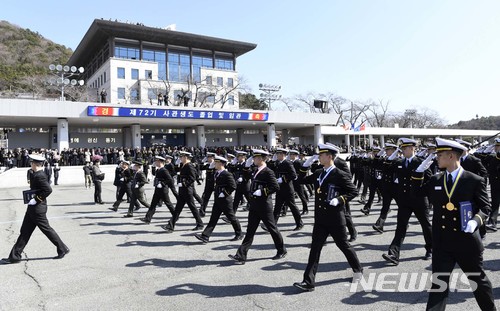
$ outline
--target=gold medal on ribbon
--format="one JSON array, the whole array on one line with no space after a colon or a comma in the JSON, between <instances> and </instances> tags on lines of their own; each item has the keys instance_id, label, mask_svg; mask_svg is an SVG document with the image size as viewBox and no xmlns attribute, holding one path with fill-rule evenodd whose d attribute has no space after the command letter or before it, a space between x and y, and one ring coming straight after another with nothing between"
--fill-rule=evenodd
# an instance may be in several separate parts
<instances>
[{"instance_id":1,"label":"gold medal on ribbon","mask_svg":"<svg viewBox=\"0 0 500 311\"><path fill-rule=\"evenodd\" d=\"M454 204L450 202L449 201L446 205L446 209L449 211L455 210L454 209Z\"/></svg>"},{"instance_id":2,"label":"gold medal on ribbon","mask_svg":"<svg viewBox=\"0 0 500 311\"><path fill-rule=\"evenodd\" d=\"M321 194L321 190L318 186L317 190L317 194Z\"/></svg>"}]
</instances>

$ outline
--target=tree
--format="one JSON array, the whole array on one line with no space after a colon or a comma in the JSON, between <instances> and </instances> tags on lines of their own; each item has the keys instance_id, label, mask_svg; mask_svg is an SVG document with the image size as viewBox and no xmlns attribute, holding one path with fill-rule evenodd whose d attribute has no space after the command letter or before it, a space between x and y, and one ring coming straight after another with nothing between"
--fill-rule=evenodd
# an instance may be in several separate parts
<instances>
[{"instance_id":1,"label":"tree","mask_svg":"<svg viewBox=\"0 0 500 311\"><path fill-rule=\"evenodd\" d=\"M239 103L240 109L264 110L267 110L267 105L264 101L259 99L253 94L249 93L243 94L244 93L239 93Z\"/></svg>"},{"instance_id":2,"label":"tree","mask_svg":"<svg viewBox=\"0 0 500 311\"><path fill-rule=\"evenodd\" d=\"M388 127L390 123L390 119L391 115L388 111L389 105L389 100L385 101L379 98L378 103L374 101L367 105L367 110L363 113L367 121L371 126L376 127Z\"/></svg>"}]
</instances>

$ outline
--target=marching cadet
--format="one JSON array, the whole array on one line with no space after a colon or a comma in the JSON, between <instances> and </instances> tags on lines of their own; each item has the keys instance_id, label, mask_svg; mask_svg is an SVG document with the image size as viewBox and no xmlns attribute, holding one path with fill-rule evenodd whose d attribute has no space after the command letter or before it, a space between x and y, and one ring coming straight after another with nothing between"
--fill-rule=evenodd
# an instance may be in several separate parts
<instances>
[{"instance_id":1,"label":"marching cadet","mask_svg":"<svg viewBox=\"0 0 500 311\"><path fill-rule=\"evenodd\" d=\"M152 218L155 213L156 209L160 202L164 202L173 216L174 211L174 207L170 200L169 193L168 189L170 185L173 185L174 181L172 177L168 171L165 167L165 161L166 159L160 156L155 156L155 165L154 192L150 206L144 218L140 218L140 220L148 224L150 223Z\"/></svg>"},{"instance_id":2,"label":"marching cadet","mask_svg":"<svg viewBox=\"0 0 500 311\"><path fill-rule=\"evenodd\" d=\"M400 145L404 158L400 160L395 161L395 178L394 182L395 184L396 202L398 206L396 232L389 248L388 254L383 254L382 257L387 261L395 265L399 265L400 249L406 235L407 230L410 217L414 213L421 225L424 238L426 251L424 259L429 261L432 257L432 236L431 225L429 219L429 209L427 201L424 197L417 197L412 188L411 175L416 168L421 164L422 160L415 156L415 150L417 143L415 140L407 138L400 138L401 143ZM430 176L430 169L425 170L425 180L427 181Z\"/></svg>"},{"instance_id":3,"label":"marching cadet","mask_svg":"<svg viewBox=\"0 0 500 311\"><path fill-rule=\"evenodd\" d=\"M94 189L94 200L95 204L104 204L101 197L102 189L102 188L101 184L105 177L105 173L101 171L100 166L100 159L95 159L93 163L94 163L93 167L92 168L92 177L95 188Z\"/></svg>"},{"instance_id":4,"label":"marching cadet","mask_svg":"<svg viewBox=\"0 0 500 311\"><path fill-rule=\"evenodd\" d=\"M459 139L454 140L466 148L460 158L461 167L466 170L486 179L488 174L487 170L482 163L480 159L469 153L470 147L471 149L472 144L463 140Z\"/></svg>"},{"instance_id":5,"label":"marching cadet","mask_svg":"<svg viewBox=\"0 0 500 311\"><path fill-rule=\"evenodd\" d=\"M301 215L306 215L309 213L308 208L308 199L306 195L306 192L304 188L304 185L300 183L298 179L294 179L293 181L293 185L295 193L296 193L300 200L302 204L302 210ZM298 158L299 154L299 151L295 150L291 150L289 151L290 159L297 174L301 174L301 170L303 162ZM307 170L306 172L303 173L307 173Z\"/></svg>"},{"instance_id":6,"label":"marching cadet","mask_svg":"<svg viewBox=\"0 0 500 311\"><path fill-rule=\"evenodd\" d=\"M148 183L147 178L142 169L143 165L142 160L137 160L133 161L133 169L135 172L131 184L131 193L132 191L131 199L129 205L129 209L127 214L122 217L133 217L133 212L139 210L141 206L137 203L140 203L149 209L151 205L146 201L144 189L144 184Z\"/></svg>"},{"instance_id":7,"label":"marching cadet","mask_svg":"<svg viewBox=\"0 0 500 311\"><path fill-rule=\"evenodd\" d=\"M313 186L310 184L306 184L303 186L305 186L307 191L305 192L307 200L309 200L309 198L314 196ZM303 164L306 160L306 156L308 155L308 153L304 151L300 153L299 158L302 162ZM312 171L312 166L311 168L311 173Z\"/></svg>"},{"instance_id":8,"label":"marching cadet","mask_svg":"<svg viewBox=\"0 0 500 311\"><path fill-rule=\"evenodd\" d=\"M251 156L246 162L246 167L250 168L252 161L255 166L253 173L249 172L246 174L251 174L251 182L247 231L244 239L236 254L228 256L239 264L243 264L246 262L248 250L252 245L255 233L261 220L264 223L273 239L277 254L271 259L276 260L284 258L287 253L282 237L274 221L272 201L272 194L279 190L279 185L273 171L267 167L265 161L270 154L264 150L253 149L253 159Z\"/></svg>"},{"instance_id":9,"label":"marching cadet","mask_svg":"<svg viewBox=\"0 0 500 311\"><path fill-rule=\"evenodd\" d=\"M166 155L165 158L165 167L169 173L172 177L172 178L176 178L177 174L176 175L176 170L174 164L172 163L173 157L169 155ZM178 198L178 194L177 190L175 186L175 181L174 179L174 184L172 184L168 186L172 193L176 199Z\"/></svg>"},{"instance_id":10,"label":"marching cadet","mask_svg":"<svg viewBox=\"0 0 500 311\"><path fill-rule=\"evenodd\" d=\"M491 212L489 216L488 222L486 225L486 229L491 232L497 232L497 221L500 202L500 138L496 138L495 141L494 154L489 156L487 163L487 167L489 176L491 196Z\"/></svg>"},{"instance_id":11,"label":"marching cadet","mask_svg":"<svg viewBox=\"0 0 500 311\"><path fill-rule=\"evenodd\" d=\"M71 251L63 242L55 231L50 225L46 216L47 210L47 197L51 194L52 190L45 174L43 165L45 158L39 155L32 154L28 156L31 160L31 168L34 172L30 177L30 189L37 191L28 203L27 209L20 231L20 235L7 258L3 258L0 262L0 264L12 264L19 263L22 257L22 253L30 238L37 226L57 248L57 256L52 259L62 259Z\"/></svg>"},{"instance_id":12,"label":"marching cadet","mask_svg":"<svg viewBox=\"0 0 500 311\"><path fill-rule=\"evenodd\" d=\"M289 207L294 218L296 226L292 231L297 231L302 229L304 225L303 224L300 213L295 203L295 194L293 186L293 181L298 178L292 163L286 159L287 150L283 148L276 148L276 160L274 163L274 171L279 185L279 189L276 194L274 213L275 224L277 224L279 218L283 207Z\"/></svg>"},{"instance_id":13,"label":"marching cadet","mask_svg":"<svg viewBox=\"0 0 500 311\"><path fill-rule=\"evenodd\" d=\"M399 150L397 145L390 143L386 143L384 147L385 152L387 157L385 159L381 159L382 163L382 179L380 183L381 192L382 196L382 206L379 217L376 222L372 227L372 228L380 233L384 233L384 226L387 216L390 211L390 206L392 201L395 197L394 176L394 166L392 161L395 159L398 154Z\"/></svg>"},{"instance_id":14,"label":"marching cadet","mask_svg":"<svg viewBox=\"0 0 500 311\"><path fill-rule=\"evenodd\" d=\"M292 284L296 287L304 291L313 291L315 288L315 276L319 263L320 254L328 235L332 236L336 244L345 256L354 273L353 281L359 280L363 270L357 256L355 251L349 243L347 239L345 211L345 204L354 198L359 193L352 182L352 178L350 174L335 167L334 160L339 152L338 148L331 145L319 144L319 159L323 167L300 181L306 183L313 183L316 190L314 224L312 235L312 243L307 266L302 281ZM317 156L313 156L304 163L304 167L309 167Z\"/></svg>"},{"instance_id":15,"label":"marching cadet","mask_svg":"<svg viewBox=\"0 0 500 311\"><path fill-rule=\"evenodd\" d=\"M380 191L382 176L382 165L383 163L381 158L382 152L380 147L374 146L372 149L372 154L367 160L367 166L368 168L367 173L370 175L368 188L369 190L369 195L368 200L364 206L360 211L367 216L370 212L374 199L376 193L378 196L378 201L380 201Z\"/></svg>"},{"instance_id":16,"label":"marching cadet","mask_svg":"<svg viewBox=\"0 0 500 311\"><path fill-rule=\"evenodd\" d=\"M247 172L248 168L245 167L246 157L247 153L243 151L236 151L236 160L232 168L231 172L232 172L237 185L234 198L233 205L233 210L235 215L241 202L245 197L248 202L249 196L250 185Z\"/></svg>"},{"instance_id":17,"label":"marching cadet","mask_svg":"<svg viewBox=\"0 0 500 311\"><path fill-rule=\"evenodd\" d=\"M445 169L445 173L432 176L427 182L424 178L424 172L431 163L432 155L427 158L411 175L419 195L427 195L432 203L434 210L432 229L433 235L433 255L432 262L433 282L427 304L427 310L444 310L448 301L450 276L456 264L460 267L473 285L473 293L481 310L496 310L493 297L492 286L483 268L483 254L484 248L477 228L485 222L490 212L490 206L485 184L482 178L462 168L460 164L460 157L466 148L457 142L440 138L436 138L437 161L440 168Z\"/></svg>"},{"instance_id":18,"label":"marching cadet","mask_svg":"<svg viewBox=\"0 0 500 311\"><path fill-rule=\"evenodd\" d=\"M119 192L117 196L116 200L113 204L112 208L109 208L110 210L117 211L119 206L123 200L124 195L127 194L127 198L128 198L127 202L130 203L130 199L132 196L131 183L132 177L132 173L129 168L130 164L128 161L121 161L121 169L119 181L120 185L119 188Z\"/></svg>"},{"instance_id":19,"label":"marching cadet","mask_svg":"<svg viewBox=\"0 0 500 311\"><path fill-rule=\"evenodd\" d=\"M196 179L196 172L194 167L191 163L192 154L184 151L180 151L180 156L181 166L178 177L179 197L178 197L173 216L167 224L161 227L168 233L172 233L174 231L175 225L185 205L187 204L192 214L196 221L196 226L192 231L203 230L203 222L195 205L193 196L194 190L194 183Z\"/></svg>"},{"instance_id":20,"label":"marching cadet","mask_svg":"<svg viewBox=\"0 0 500 311\"><path fill-rule=\"evenodd\" d=\"M213 169L215 173L213 181L214 183L214 203L210 220L204 231L200 234L195 234L196 238L205 244L208 243L210 237L222 213L224 213L232 225L235 232L235 237L230 241L236 241L241 240L243 236L240 223L234 214L232 202L232 194L236 188L236 183L232 174L225 169L227 159L219 156L215 156Z\"/></svg>"},{"instance_id":21,"label":"marching cadet","mask_svg":"<svg viewBox=\"0 0 500 311\"><path fill-rule=\"evenodd\" d=\"M203 201L200 210L200 217L204 217L206 212L206 208L214 190L214 172L215 174L214 161L215 153L207 152L207 161L201 165L200 170L206 170L204 191L202 195L202 199Z\"/></svg>"}]
</instances>

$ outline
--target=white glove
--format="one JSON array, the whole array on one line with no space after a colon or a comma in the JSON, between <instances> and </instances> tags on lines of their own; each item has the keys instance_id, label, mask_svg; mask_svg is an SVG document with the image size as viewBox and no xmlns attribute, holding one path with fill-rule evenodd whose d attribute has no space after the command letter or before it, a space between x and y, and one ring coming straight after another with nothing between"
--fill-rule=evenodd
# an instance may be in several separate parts
<instances>
[{"instance_id":1,"label":"white glove","mask_svg":"<svg viewBox=\"0 0 500 311\"><path fill-rule=\"evenodd\" d=\"M283 183L283 181L282 177L279 177L277 180L277 181L279 184Z\"/></svg>"},{"instance_id":2,"label":"white glove","mask_svg":"<svg viewBox=\"0 0 500 311\"><path fill-rule=\"evenodd\" d=\"M215 168L215 162L211 162L209 166L209 169L211 169Z\"/></svg>"},{"instance_id":3,"label":"white glove","mask_svg":"<svg viewBox=\"0 0 500 311\"><path fill-rule=\"evenodd\" d=\"M177 185L178 187L182 187L183 186L182 183L178 183Z\"/></svg>"},{"instance_id":4,"label":"white glove","mask_svg":"<svg viewBox=\"0 0 500 311\"><path fill-rule=\"evenodd\" d=\"M467 225L464 231L464 232L469 233L473 233L476 229L478 225L477 221L472 219L467 222Z\"/></svg>"},{"instance_id":5,"label":"white glove","mask_svg":"<svg viewBox=\"0 0 500 311\"><path fill-rule=\"evenodd\" d=\"M483 152L485 154L487 154L494 153L495 145L493 144L491 145L488 146L488 148L487 146Z\"/></svg>"},{"instance_id":6,"label":"white glove","mask_svg":"<svg viewBox=\"0 0 500 311\"><path fill-rule=\"evenodd\" d=\"M245 167L251 167L251 166L253 163L253 158L252 156L250 157L246 160Z\"/></svg>"},{"instance_id":7,"label":"white glove","mask_svg":"<svg viewBox=\"0 0 500 311\"><path fill-rule=\"evenodd\" d=\"M429 154L426 159L422 162L416 170L416 172L423 172L429 168L432 164L433 160L433 154Z\"/></svg>"},{"instance_id":8,"label":"white glove","mask_svg":"<svg viewBox=\"0 0 500 311\"><path fill-rule=\"evenodd\" d=\"M241 177L240 176L237 180L238 184L239 183L243 182L243 178Z\"/></svg>"},{"instance_id":9,"label":"white glove","mask_svg":"<svg viewBox=\"0 0 500 311\"><path fill-rule=\"evenodd\" d=\"M157 188L161 189L162 188L162 184L160 183L158 183Z\"/></svg>"},{"instance_id":10,"label":"white glove","mask_svg":"<svg viewBox=\"0 0 500 311\"><path fill-rule=\"evenodd\" d=\"M290 160L290 155L288 155L284 158L287 160Z\"/></svg>"},{"instance_id":11,"label":"white glove","mask_svg":"<svg viewBox=\"0 0 500 311\"><path fill-rule=\"evenodd\" d=\"M232 165L236 165L237 163L237 158L234 158L231 162Z\"/></svg>"},{"instance_id":12,"label":"white glove","mask_svg":"<svg viewBox=\"0 0 500 311\"><path fill-rule=\"evenodd\" d=\"M394 181L395 184L399 184L399 181L397 177Z\"/></svg>"},{"instance_id":13,"label":"white glove","mask_svg":"<svg viewBox=\"0 0 500 311\"><path fill-rule=\"evenodd\" d=\"M218 197L219 198L225 198L225 196L223 192L221 192Z\"/></svg>"},{"instance_id":14,"label":"white glove","mask_svg":"<svg viewBox=\"0 0 500 311\"><path fill-rule=\"evenodd\" d=\"M180 156L178 159L177 157L177 161L176 159L175 164L176 166L180 164L181 162Z\"/></svg>"},{"instance_id":15,"label":"white glove","mask_svg":"<svg viewBox=\"0 0 500 311\"><path fill-rule=\"evenodd\" d=\"M385 155L385 150L383 149L381 150L377 153L378 158L379 157L381 157Z\"/></svg>"},{"instance_id":16,"label":"white glove","mask_svg":"<svg viewBox=\"0 0 500 311\"><path fill-rule=\"evenodd\" d=\"M136 189L140 187L139 186L137 183L135 186Z\"/></svg>"},{"instance_id":17,"label":"white glove","mask_svg":"<svg viewBox=\"0 0 500 311\"><path fill-rule=\"evenodd\" d=\"M393 152L394 153L390 155L392 156L389 156L387 160L391 161L397 158L398 154L398 152L402 151L398 148Z\"/></svg>"},{"instance_id":18,"label":"white glove","mask_svg":"<svg viewBox=\"0 0 500 311\"><path fill-rule=\"evenodd\" d=\"M333 206L337 206L339 204L339 200L336 198L334 198L328 203Z\"/></svg>"},{"instance_id":19,"label":"white glove","mask_svg":"<svg viewBox=\"0 0 500 311\"><path fill-rule=\"evenodd\" d=\"M28 203L28 205L36 205L37 203L35 199L33 197Z\"/></svg>"},{"instance_id":20,"label":"white glove","mask_svg":"<svg viewBox=\"0 0 500 311\"><path fill-rule=\"evenodd\" d=\"M277 154L274 154L271 160L272 161L277 161Z\"/></svg>"},{"instance_id":21,"label":"white glove","mask_svg":"<svg viewBox=\"0 0 500 311\"><path fill-rule=\"evenodd\" d=\"M202 159L202 163L208 162L207 161L207 157L205 157Z\"/></svg>"},{"instance_id":22,"label":"white glove","mask_svg":"<svg viewBox=\"0 0 500 311\"><path fill-rule=\"evenodd\" d=\"M304 162L303 166L306 167L310 167L314 161L318 159L319 157L318 155L314 155L312 156Z\"/></svg>"},{"instance_id":23,"label":"white glove","mask_svg":"<svg viewBox=\"0 0 500 311\"><path fill-rule=\"evenodd\" d=\"M258 197L262 196L262 191L259 189L257 189L253 194L254 196L258 196Z\"/></svg>"},{"instance_id":24,"label":"white glove","mask_svg":"<svg viewBox=\"0 0 500 311\"><path fill-rule=\"evenodd\" d=\"M124 181L124 178L120 178L120 181Z\"/></svg>"}]
</instances>

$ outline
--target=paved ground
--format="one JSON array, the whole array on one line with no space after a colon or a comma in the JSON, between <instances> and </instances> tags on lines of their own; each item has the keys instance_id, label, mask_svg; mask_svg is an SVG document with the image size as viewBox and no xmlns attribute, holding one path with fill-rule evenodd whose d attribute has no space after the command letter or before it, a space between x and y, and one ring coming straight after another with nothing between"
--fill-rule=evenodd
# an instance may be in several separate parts
<instances>
[{"instance_id":1,"label":"paved ground","mask_svg":"<svg viewBox=\"0 0 500 311\"><path fill-rule=\"evenodd\" d=\"M331 310L337 307L347 310L423 310L428 295L425 291L396 293L386 292L381 290L350 292L350 271L343 255L330 240L323 250L318 274L316 292L300 293L291 283L301 280L308 256L313 217L312 213L305 217L306 226L303 231L293 233L294 224L291 215L281 219L279 225L289 252L285 259L278 261L270 260L276 254L270 236L259 228L246 265L235 265L226 255L235 253L240 242L228 242L233 235L230 225L219 223L209 244L203 246L193 236L194 221L186 207L173 234L166 234L160 227L170 216L165 207L159 209L151 225L142 224L137 218L143 215L144 211L137 213L134 219L121 218L125 211L125 203L117 214L109 211L114 195L114 187L105 183L102 198L109 204L93 205L93 190L87 190L79 186L57 186L49 199L49 215L51 224L71 249L71 253L59 262L50 258L56 255L56 250L40 231L36 230L25 250L25 259L21 264L0 266L0 310L249 310L292 310L296 309ZM395 226L395 213L390 213L387 225L388 231L382 235L373 233L371 227L379 213L380 205L375 205L370 217L361 216L359 203L353 203L353 210L360 237L354 244L366 273L429 272L430 262L421 259L425 252L420 227L415 221L411 223L402 252L401 263L396 267L387 266L381 255L387 248L393 237ZM20 200L21 188L0 190L0 255L7 256L18 235L25 208ZM484 261L487 272L493 284L497 305L500 300L500 251L497 233L488 235ZM477 310L477 304L470 292L452 292L447 310ZM247 212L239 212L238 216L245 228ZM149 199L152 189L148 188Z\"/></svg>"}]
</instances>

